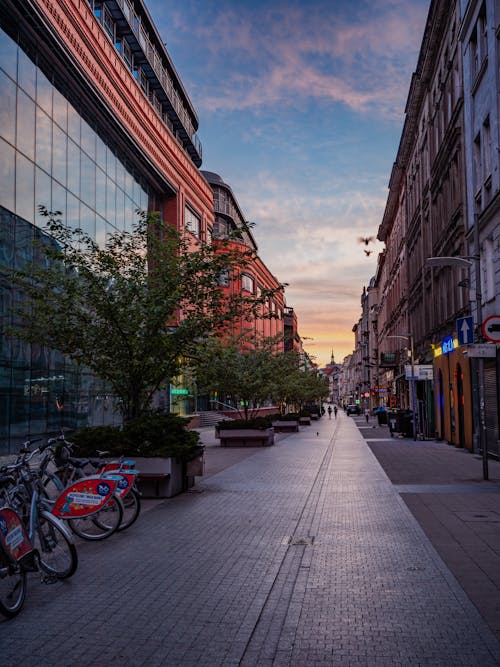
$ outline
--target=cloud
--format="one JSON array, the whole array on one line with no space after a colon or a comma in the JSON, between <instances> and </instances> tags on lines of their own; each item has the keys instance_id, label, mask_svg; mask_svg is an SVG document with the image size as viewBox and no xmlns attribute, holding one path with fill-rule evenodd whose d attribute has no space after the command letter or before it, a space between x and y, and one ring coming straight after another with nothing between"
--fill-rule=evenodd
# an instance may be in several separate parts
<instances>
[{"instance_id":1,"label":"cloud","mask_svg":"<svg viewBox=\"0 0 500 667\"><path fill-rule=\"evenodd\" d=\"M298 107L311 98L320 103L338 103L358 112L376 111L390 117L401 116L402 101L409 85L409 75L415 66L414 55L420 40L421 31L415 27L424 25L426 2L413 3L386 2L349 4L348 11L343 13L332 3L309 2L300 6L284 6L279 3L250 8L245 2L236 7L231 3L211 8L210 21L201 11L194 23L178 24L177 29L189 32L191 45L204 51L204 82L194 87L198 107L205 111L226 113L237 110L252 110L256 112L263 108L286 106Z\"/></svg>"}]
</instances>

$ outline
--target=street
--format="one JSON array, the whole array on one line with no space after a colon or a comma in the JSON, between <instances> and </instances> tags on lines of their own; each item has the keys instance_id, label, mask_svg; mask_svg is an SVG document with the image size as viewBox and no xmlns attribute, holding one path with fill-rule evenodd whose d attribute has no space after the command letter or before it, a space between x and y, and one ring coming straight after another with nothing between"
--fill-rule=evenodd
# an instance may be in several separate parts
<instances>
[{"instance_id":1,"label":"street","mask_svg":"<svg viewBox=\"0 0 500 667\"><path fill-rule=\"evenodd\" d=\"M500 665L500 642L436 551L403 499L401 487L391 482L368 445L382 447L387 435L374 428L371 443L364 417L354 419L340 412L337 420L322 419L281 439L272 447L233 452L230 467L217 466L189 492L166 501L147 501L148 508L129 532L119 533L102 543L78 543L80 566L74 578L47 587L31 574L25 608L15 620L0 622L1 665L72 665L223 666L402 665ZM225 451L207 446L207 469L213 456L224 457ZM491 488L500 506L498 487L492 482Z\"/></svg>"}]
</instances>

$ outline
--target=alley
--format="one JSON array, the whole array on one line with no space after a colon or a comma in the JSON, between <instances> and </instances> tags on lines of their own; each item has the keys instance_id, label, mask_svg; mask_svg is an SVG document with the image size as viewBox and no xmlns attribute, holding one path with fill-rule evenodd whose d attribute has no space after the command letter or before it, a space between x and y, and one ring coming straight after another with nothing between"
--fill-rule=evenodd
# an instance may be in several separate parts
<instances>
[{"instance_id":1,"label":"alley","mask_svg":"<svg viewBox=\"0 0 500 667\"><path fill-rule=\"evenodd\" d=\"M80 568L71 581L44 586L32 574L25 609L16 620L0 623L1 665L170 665L245 666L289 665L300 667L315 665L497 665L500 661L499 643L439 556L382 469L353 419L340 413L338 420L323 420L277 441L274 447L255 450L216 474L202 479L191 492L152 506L128 533L117 534L104 543L78 543Z\"/></svg>"}]
</instances>

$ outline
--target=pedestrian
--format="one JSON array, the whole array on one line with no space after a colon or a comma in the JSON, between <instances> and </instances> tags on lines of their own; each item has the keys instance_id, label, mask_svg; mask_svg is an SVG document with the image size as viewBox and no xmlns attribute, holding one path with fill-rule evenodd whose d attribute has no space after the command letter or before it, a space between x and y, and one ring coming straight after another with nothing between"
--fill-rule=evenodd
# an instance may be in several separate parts
<instances>
[{"instance_id":1,"label":"pedestrian","mask_svg":"<svg viewBox=\"0 0 500 667\"><path fill-rule=\"evenodd\" d=\"M370 414L370 412L369 408L366 408L364 412L365 417L366 421L366 423L368 423Z\"/></svg>"},{"instance_id":2,"label":"pedestrian","mask_svg":"<svg viewBox=\"0 0 500 667\"><path fill-rule=\"evenodd\" d=\"M330 405L329 404L327 411L328 411L329 419L331 419L332 409Z\"/></svg>"},{"instance_id":3,"label":"pedestrian","mask_svg":"<svg viewBox=\"0 0 500 667\"><path fill-rule=\"evenodd\" d=\"M334 407L334 416L336 420L337 418L337 416L338 408L336 404Z\"/></svg>"}]
</instances>

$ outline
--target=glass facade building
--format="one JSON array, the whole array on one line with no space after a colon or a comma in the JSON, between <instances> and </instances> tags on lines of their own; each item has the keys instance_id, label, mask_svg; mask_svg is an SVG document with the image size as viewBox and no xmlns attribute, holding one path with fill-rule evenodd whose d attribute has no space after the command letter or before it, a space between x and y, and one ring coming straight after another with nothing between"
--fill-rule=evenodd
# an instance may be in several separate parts
<instances>
[{"instance_id":1,"label":"glass facade building","mask_svg":"<svg viewBox=\"0 0 500 667\"><path fill-rule=\"evenodd\" d=\"M37 207L42 206L51 211L60 211L60 216L68 225L81 228L102 244L108 234L118 229L131 229L137 210L148 210L148 187L120 155L116 147L105 141L80 111L54 85L54 74L37 66L37 52L28 53L10 36L2 30L0 36L0 310L2 336L0 350L0 453L14 447L25 437L53 431L59 428L112 422L118 418L113 399L102 382L55 351L24 343L2 333L12 322L11 308L18 296L6 277L11 270L23 268L34 260L34 239L44 234L39 227L44 224Z\"/></svg>"},{"instance_id":2,"label":"glass facade building","mask_svg":"<svg viewBox=\"0 0 500 667\"><path fill-rule=\"evenodd\" d=\"M205 231L213 206L210 189L197 170L202 149L194 133L198 122L142 0L52 4L37 0L6 0L0 7L0 455L16 450L23 439L53 432L60 428L111 423L121 420L114 399L103 382L56 351L22 342L7 335L7 329L13 322L13 307L21 297L9 280L9 271L25 267L36 260L33 241L44 236L39 206L54 212L69 226L82 229L102 245L113 231L131 229L139 211L158 210L180 228L184 223L184 207L191 200L197 201L196 212ZM83 54L81 63L69 50L75 45L75 54ZM161 86L170 91L172 104ZM135 135L125 123L137 129ZM123 92L127 86L129 100Z\"/></svg>"}]
</instances>

